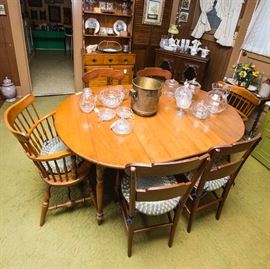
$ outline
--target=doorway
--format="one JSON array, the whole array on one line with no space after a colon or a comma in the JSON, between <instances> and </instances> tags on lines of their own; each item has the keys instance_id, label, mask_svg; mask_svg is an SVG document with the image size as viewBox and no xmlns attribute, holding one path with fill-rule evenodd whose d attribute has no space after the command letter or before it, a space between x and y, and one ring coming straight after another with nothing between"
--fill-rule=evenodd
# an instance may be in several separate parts
<instances>
[{"instance_id":1,"label":"doorway","mask_svg":"<svg viewBox=\"0 0 270 269\"><path fill-rule=\"evenodd\" d=\"M74 93L73 43L72 26L72 7L71 0L21 0L21 10L28 61L32 87L32 94L36 96L58 95L65 94L70 94Z\"/></svg>"}]
</instances>

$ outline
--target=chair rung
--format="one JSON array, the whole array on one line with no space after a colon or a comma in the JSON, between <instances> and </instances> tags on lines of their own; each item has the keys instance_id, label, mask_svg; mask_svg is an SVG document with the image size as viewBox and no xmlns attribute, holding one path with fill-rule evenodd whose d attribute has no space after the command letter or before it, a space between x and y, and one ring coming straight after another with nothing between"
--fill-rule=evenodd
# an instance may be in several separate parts
<instances>
[{"instance_id":1,"label":"chair rung","mask_svg":"<svg viewBox=\"0 0 270 269\"><path fill-rule=\"evenodd\" d=\"M134 233L139 233L144 232L149 230L153 230L160 229L172 226L174 224L172 223L164 223L162 224L158 224L150 226L146 226L148 227L134 229Z\"/></svg>"},{"instance_id":2,"label":"chair rung","mask_svg":"<svg viewBox=\"0 0 270 269\"><path fill-rule=\"evenodd\" d=\"M48 210L52 210L62 208L64 207L67 208L71 207L77 204L84 203L87 201L92 201L91 197L84 197L86 198L82 198L77 200L71 200L61 204L57 204L49 207Z\"/></svg>"}]
</instances>

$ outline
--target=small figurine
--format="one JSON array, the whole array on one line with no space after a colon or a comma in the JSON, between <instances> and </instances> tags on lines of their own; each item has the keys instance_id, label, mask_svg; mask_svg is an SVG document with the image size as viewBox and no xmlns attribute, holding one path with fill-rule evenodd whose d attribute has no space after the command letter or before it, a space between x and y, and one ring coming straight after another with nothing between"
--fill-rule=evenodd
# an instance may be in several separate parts
<instances>
[{"instance_id":1,"label":"small figurine","mask_svg":"<svg viewBox=\"0 0 270 269\"><path fill-rule=\"evenodd\" d=\"M190 49L190 54L192 55L196 55L198 51L200 45L202 44L199 40L195 39L191 42L192 44L193 45L189 47Z\"/></svg>"},{"instance_id":2,"label":"small figurine","mask_svg":"<svg viewBox=\"0 0 270 269\"><path fill-rule=\"evenodd\" d=\"M201 56L202 58L206 58L210 51L206 46L203 50L203 48L199 48L198 51L201 51Z\"/></svg>"}]
</instances>

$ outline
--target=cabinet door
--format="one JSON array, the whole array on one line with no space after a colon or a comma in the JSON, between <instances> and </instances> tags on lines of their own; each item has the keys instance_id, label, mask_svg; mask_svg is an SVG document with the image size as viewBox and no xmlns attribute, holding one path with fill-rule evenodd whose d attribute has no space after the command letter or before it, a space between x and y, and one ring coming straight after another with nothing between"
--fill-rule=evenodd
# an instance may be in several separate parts
<instances>
[{"instance_id":1,"label":"cabinet door","mask_svg":"<svg viewBox=\"0 0 270 269\"><path fill-rule=\"evenodd\" d=\"M124 79L122 80L122 84L124 85L131 84L133 77L133 65L113 65L111 66L107 66L105 67L110 67L116 70L119 70L123 72L124 74ZM107 79L105 78L97 78L89 83L89 86L106 86L107 84ZM104 68L104 66L85 66L85 72L91 71L91 70L99 68ZM113 81L113 85L117 85L117 80Z\"/></svg>"},{"instance_id":2,"label":"cabinet door","mask_svg":"<svg viewBox=\"0 0 270 269\"><path fill-rule=\"evenodd\" d=\"M113 65L115 66L110 66L114 69L118 70L123 71L124 75L125 75L123 81L122 79L122 84L125 85L130 84L132 83L133 75L133 65Z\"/></svg>"},{"instance_id":3,"label":"cabinet door","mask_svg":"<svg viewBox=\"0 0 270 269\"><path fill-rule=\"evenodd\" d=\"M107 78L98 78L94 79L95 80L89 82L89 87L98 86L103 86L107 85ZM105 67L101 65L97 66L92 65L88 66L85 66L84 69L85 72L92 71L94 69L103 68Z\"/></svg>"},{"instance_id":4,"label":"cabinet door","mask_svg":"<svg viewBox=\"0 0 270 269\"><path fill-rule=\"evenodd\" d=\"M252 154L253 158L254 157L263 164L269 169L270 169L270 111L268 111L268 112L265 116L262 126L262 128L260 128L260 130L262 134L262 139Z\"/></svg>"}]
</instances>

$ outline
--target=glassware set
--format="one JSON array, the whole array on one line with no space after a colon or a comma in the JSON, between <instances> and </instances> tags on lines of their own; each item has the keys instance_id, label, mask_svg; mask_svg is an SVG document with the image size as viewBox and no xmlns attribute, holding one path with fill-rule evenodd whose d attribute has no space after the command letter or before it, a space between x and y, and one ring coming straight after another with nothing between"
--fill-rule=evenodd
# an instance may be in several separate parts
<instances>
[{"instance_id":1,"label":"glassware set","mask_svg":"<svg viewBox=\"0 0 270 269\"><path fill-rule=\"evenodd\" d=\"M116 115L120 118L111 125L111 129L117 134L121 135L130 133L132 130L132 125L126 120L129 118L133 118L133 112L130 108L126 107L119 107L125 98L125 92L124 88L108 88L101 91L97 97L93 94L90 88L84 88L79 100L80 109L85 113L89 113L94 110L97 114L100 122L105 121L109 121L113 119ZM100 108L96 107L96 99L104 106Z\"/></svg>"},{"instance_id":2,"label":"glassware set","mask_svg":"<svg viewBox=\"0 0 270 269\"><path fill-rule=\"evenodd\" d=\"M184 86L180 87L175 90L175 96L176 106L180 109L176 112L178 116L182 116L185 114L184 110L189 108L192 114L199 119L207 119L210 113L214 114L219 113L225 110L227 105L227 98L229 94L229 89L227 86L220 83L212 83L212 90L208 92L206 98L202 100L192 103L192 97L200 87L200 84L194 80L193 81L185 82Z\"/></svg>"}]
</instances>

